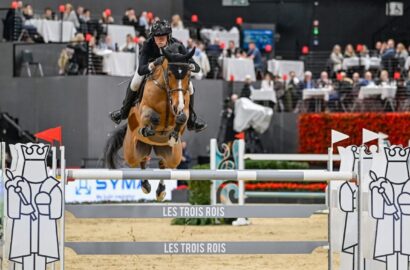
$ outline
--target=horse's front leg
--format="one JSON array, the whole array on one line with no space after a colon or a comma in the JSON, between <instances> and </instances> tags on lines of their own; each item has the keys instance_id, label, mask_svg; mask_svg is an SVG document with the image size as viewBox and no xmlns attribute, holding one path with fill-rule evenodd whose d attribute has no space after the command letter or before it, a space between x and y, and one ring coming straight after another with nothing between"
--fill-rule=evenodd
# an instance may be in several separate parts
<instances>
[{"instance_id":1,"label":"horse's front leg","mask_svg":"<svg viewBox=\"0 0 410 270\"><path fill-rule=\"evenodd\" d=\"M160 115L150 107L145 106L142 110L141 116L142 120L142 126L139 131L142 136L147 137L154 136L156 133L155 128L159 125L160 121Z\"/></svg>"},{"instance_id":2,"label":"horse's front leg","mask_svg":"<svg viewBox=\"0 0 410 270\"><path fill-rule=\"evenodd\" d=\"M169 146L174 147L175 145L179 140L179 134L181 130L181 128L187 121L187 117L185 113L183 112L182 112L176 116L176 125L173 131L171 132L168 143Z\"/></svg>"}]
</instances>

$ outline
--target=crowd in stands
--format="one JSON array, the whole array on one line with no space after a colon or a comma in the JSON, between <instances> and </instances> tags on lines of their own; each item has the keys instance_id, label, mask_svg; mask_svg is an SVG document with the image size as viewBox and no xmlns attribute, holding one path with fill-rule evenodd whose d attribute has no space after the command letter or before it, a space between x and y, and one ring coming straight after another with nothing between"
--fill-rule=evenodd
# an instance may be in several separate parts
<instances>
[{"instance_id":1,"label":"crowd in stands","mask_svg":"<svg viewBox=\"0 0 410 270\"><path fill-rule=\"evenodd\" d=\"M189 50L195 48L194 58L201 68L200 72L192 75L197 79L208 78L222 78L222 58L247 58L253 60L257 78L263 79L261 89L272 89L276 95L276 102L272 105L276 111L290 111L316 110L312 102L303 98L303 91L311 89L329 89L328 99L324 100L320 110L352 111L363 107L362 100L358 99L360 88L371 85L392 86L398 87L397 98L406 97L410 90L410 59L409 55L410 51L403 43L397 43L392 39L376 42L372 50L363 44L356 45L348 44L343 48L339 45L335 45L329 56L328 65L320 74L312 74L310 70L305 71L303 78L298 78L294 71L281 76L267 72L268 52L251 41L246 49L240 47L232 40L226 44L217 38L210 42L197 34L190 37L186 45ZM112 51L136 53L149 35L149 31L153 22L160 19L154 13L147 11L137 11L131 7L126 9L120 22L114 20L110 9L106 9L100 14L93 14L91 10L86 7L80 6L74 7L69 3L60 6L58 11L48 7L41 14L36 13L31 4L25 4L21 1L15 1L4 19L5 29L2 37L7 40L16 40L16 35L11 34L18 30L18 39L26 41L42 42L41 38L32 25L25 23L33 19L72 21L77 33L66 49L61 52L58 64L61 75L85 74L91 61L95 72L97 64L102 62L101 51ZM115 23L134 27L135 33L126 35L122 44L113 43L111 36L107 33L107 25ZM173 29L180 30L186 29L183 21L179 15L175 13L170 20ZM357 59L362 63L355 67L346 67L345 62L349 59ZM249 90L252 83L248 79L243 92L243 96L249 96ZM371 59L381 60L378 66L364 65ZM400 101L396 99L394 106L398 110ZM392 106L388 107L383 105L383 109L390 110Z\"/></svg>"}]
</instances>

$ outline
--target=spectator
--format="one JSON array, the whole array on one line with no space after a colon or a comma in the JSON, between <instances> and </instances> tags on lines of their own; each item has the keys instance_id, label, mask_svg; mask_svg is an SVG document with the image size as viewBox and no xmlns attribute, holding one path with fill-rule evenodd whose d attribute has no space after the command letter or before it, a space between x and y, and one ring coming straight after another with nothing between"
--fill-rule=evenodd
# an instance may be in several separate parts
<instances>
[{"instance_id":1,"label":"spectator","mask_svg":"<svg viewBox=\"0 0 410 270\"><path fill-rule=\"evenodd\" d=\"M46 7L44 10L43 19L48 20L54 20L55 13L54 15L54 13L50 7Z\"/></svg>"},{"instance_id":2,"label":"spectator","mask_svg":"<svg viewBox=\"0 0 410 270\"><path fill-rule=\"evenodd\" d=\"M106 37L105 35L104 41L100 42L98 48L100 50L108 50L115 51L114 45L113 45L111 37L108 34Z\"/></svg>"},{"instance_id":3,"label":"spectator","mask_svg":"<svg viewBox=\"0 0 410 270\"><path fill-rule=\"evenodd\" d=\"M180 15L176 14L172 16L171 22L171 26L173 29L180 30L184 29L184 26L182 21Z\"/></svg>"},{"instance_id":4,"label":"spectator","mask_svg":"<svg viewBox=\"0 0 410 270\"><path fill-rule=\"evenodd\" d=\"M304 79L299 85L299 90L300 90L298 94L297 100L302 100L303 95L303 91L308 91L308 89L312 89L316 88L316 86L315 82L312 78L312 72L310 71L306 71L304 74ZM313 99L308 99L310 100L304 100L303 99L302 104L304 104L303 108L307 106L308 110L309 111L313 111L315 108L315 104Z\"/></svg>"},{"instance_id":5,"label":"spectator","mask_svg":"<svg viewBox=\"0 0 410 270\"><path fill-rule=\"evenodd\" d=\"M378 57L382 56L381 55L382 47L382 43L381 41L377 41L375 45L375 48L373 56Z\"/></svg>"},{"instance_id":6,"label":"spectator","mask_svg":"<svg viewBox=\"0 0 410 270\"><path fill-rule=\"evenodd\" d=\"M186 46L187 50L190 50L194 48L195 46L195 44L192 38L188 38L187 43L187 48Z\"/></svg>"},{"instance_id":7,"label":"spectator","mask_svg":"<svg viewBox=\"0 0 410 270\"><path fill-rule=\"evenodd\" d=\"M357 96L359 92L362 82L362 81L358 72L355 72L352 77L352 89L353 93Z\"/></svg>"},{"instance_id":8,"label":"spectator","mask_svg":"<svg viewBox=\"0 0 410 270\"><path fill-rule=\"evenodd\" d=\"M200 71L197 73L192 73L193 76L197 79L201 79L205 77L206 77L210 70L210 65L209 60L205 52L204 51L204 44L200 42L199 41L196 45L195 53L193 57L193 58L200 68Z\"/></svg>"},{"instance_id":9,"label":"spectator","mask_svg":"<svg viewBox=\"0 0 410 270\"><path fill-rule=\"evenodd\" d=\"M404 62L408 57L409 55L403 43L398 43L397 46L396 51L396 55L395 57L403 60Z\"/></svg>"},{"instance_id":10,"label":"spectator","mask_svg":"<svg viewBox=\"0 0 410 270\"><path fill-rule=\"evenodd\" d=\"M27 20L33 19L34 15L33 9L31 5L30 4L26 4L25 6L24 4L23 11L22 9L24 19Z\"/></svg>"},{"instance_id":11,"label":"spectator","mask_svg":"<svg viewBox=\"0 0 410 270\"><path fill-rule=\"evenodd\" d=\"M384 51L382 45L382 52L383 50L381 57L383 60L388 59L394 58L396 54L395 47L395 43L393 39L389 39L387 43L387 46Z\"/></svg>"},{"instance_id":12,"label":"spectator","mask_svg":"<svg viewBox=\"0 0 410 270\"><path fill-rule=\"evenodd\" d=\"M240 94L240 98L246 98L250 99L251 93L251 89L253 88L251 84L252 82L251 76L250 75L246 75L245 79L245 83L242 89Z\"/></svg>"},{"instance_id":13,"label":"spectator","mask_svg":"<svg viewBox=\"0 0 410 270\"><path fill-rule=\"evenodd\" d=\"M126 43L122 46L120 50L123 52L135 52L135 44L133 38L134 37L130 34L127 34L126 39Z\"/></svg>"},{"instance_id":14,"label":"spectator","mask_svg":"<svg viewBox=\"0 0 410 270\"><path fill-rule=\"evenodd\" d=\"M288 112L292 112L295 107L297 100L298 102L299 96L299 82L300 82L296 75L295 71L290 71L289 74L289 79L287 85L286 83L284 99L285 110Z\"/></svg>"},{"instance_id":15,"label":"spectator","mask_svg":"<svg viewBox=\"0 0 410 270\"><path fill-rule=\"evenodd\" d=\"M272 74L268 72L267 72L264 77L264 78L261 83L261 90L268 91L273 91L274 89L274 82L272 78Z\"/></svg>"},{"instance_id":16,"label":"spectator","mask_svg":"<svg viewBox=\"0 0 410 270\"><path fill-rule=\"evenodd\" d=\"M349 58L356 57L356 55L352 44L348 44L345 48L344 56L345 58Z\"/></svg>"},{"instance_id":17,"label":"spectator","mask_svg":"<svg viewBox=\"0 0 410 270\"><path fill-rule=\"evenodd\" d=\"M231 41L230 39L228 47L224 52L224 56L228 58L235 58L240 51L240 49L236 47L235 43L232 39Z\"/></svg>"},{"instance_id":18,"label":"spectator","mask_svg":"<svg viewBox=\"0 0 410 270\"><path fill-rule=\"evenodd\" d=\"M321 78L317 80L317 87L322 88L332 89L333 87L332 81L329 79L328 74L326 71L322 71L320 77Z\"/></svg>"},{"instance_id":19,"label":"spectator","mask_svg":"<svg viewBox=\"0 0 410 270\"><path fill-rule=\"evenodd\" d=\"M208 53L217 54L219 55L221 52L220 42L219 38L215 38L213 44L209 44L206 49Z\"/></svg>"},{"instance_id":20,"label":"spectator","mask_svg":"<svg viewBox=\"0 0 410 270\"><path fill-rule=\"evenodd\" d=\"M145 29L145 30L149 30L149 25L148 21L149 21L147 12L145 11L144 10L141 14L140 18L139 19L139 26Z\"/></svg>"},{"instance_id":21,"label":"spectator","mask_svg":"<svg viewBox=\"0 0 410 270\"><path fill-rule=\"evenodd\" d=\"M77 33L76 35L69 45L67 45L67 50L71 52L68 54L72 56L70 56L68 62L68 66L66 66L66 74L71 75L80 75L84 74L87 68L88 58L87 47L86 47L84 35L81 33Z\"/></svg>"},{"instance_id":22,"label":"spectator","mask_svg":"<svg viewBox=\"0 0 410 270\"><path fill-rule=\"evenodd\" d=\"M80 21L84 19L82 18L84 14L84 7L82 6L78 6L76 10L76 14L79 21L82 22Z\"/></svg>"},{"instance_id":23,"label":"spectator","mask_svg":"<svg viewBox=\"0 0 410 270\"><path fill-rule=\"evenodd\" d=\"M362 50L360 52L360 57L362 57L366 58L370 56L369 50L366 45L362 45Z\"/></svg>"},{"instance_id":24,"label":"spectator","mask_svg":"<svg viewBox=\"0 0 410 270\"><path fill-rule=\"evenodd\" d=\"M276 105L278 104L280 111L284 111L285 109L283 102L283 101L285 94L286 82L282 81L281 77L279 75L275 75L277 76L274 76L274 95L275 93L274 100L275 100L274 103L272 107L274 111L277 111L277 109ZM270 73L266 73L270 76L272 75Z\"/></svg>"},{"instance_id":25,"label":"spectator","mask_svg":"<svg viewBox=\"0 0 410 270\"><path fill-rule=\"evenodd\" d=\"M71 4L67 3L66 5L64 14L63 19L65 21L71 21L74 25L77 30L80 26L80 23L76 14L74 10L73 11L73 7Z\"/></svg>"},{"instance_id":26,"label":"spectator","mask_svg":"<svg viewBox=\"0 0 410 270\"><path fill-rule=\"evenodd\" d=\"M105 11L103 11L101 17L99 21L100 24L113 24L114 22L114 18L110 15L108 16Z\"/></svg>"},{"instance_id":27,"label":"spectator","mask_svg":"<svg viewBox=\"0 0 410 270\"><path fill-rule=\"evenodd\" d=\"M387 70L382 70L380 74L380 77L378 81L377 80L377 85L383 86L387 86L391 84L390 83L389 74Z\"/></svg>"},{"instance_id":28,"label":"spectator","mask_svg":"<svg viewBox=\"0 0 410 270\"><path fill-rule=\"evenodd\" d=\"M89 9L85 9L83 13L82 19L87 23L88 22L91 20L91 11Z\"/></svg>"},{"instance_id":29,"label":"spectator","mask_svg":"<svg viewBox=\"0 0 410 270\"><path fill-rule=\"evenodd\" d=\"M135 30L138 30L139 24L138 25L138 20L135 13L135 10L131 8L130 8L126 11L126 15L123 18L123 24L126 25L133 26Z\"/></svg>"},{"instance_id":30,"label":"spectator","mask_svg":"<svg viewBox=\"0 0 410 270\"><path fill-rule=\"evenodd\" d=\"M312 79L312 72L310 71L306 71L304 74L304 79L299 85L300 90L311 89L317 88L315 83Z\"/></svg>"},{"instance_id":31,"label":"spectator","mask_svg":"<svg viewBox=\"0 0 410 270\"><path fill-rule=\"evenodd\" d=\"M372 77L372 73L369 71L368 70L365 74L364 79L363 78L360 82L360 86L364 86L373 85L375 84Z\"/></svg>"},{"instance_id":32,"label":"spectator","mask_svg":"<svg viewBox=\"0 0 410 270\"><path fill-rule=\"evenodd\" d=\"M7 12L5 20L4 18L4 23L3 38L8 41L12 41L17 40L23 27L24 20L25 20L23 15L22 12L23 5L22 1L18 1L16 9L10 8Z\"/></svg>"},{"instance_id":33,"label":"spectator","mask_svg":"<svg viewBox=\"0 0 410 270\"><path fill-rule=\"evenodd\" d=\"M330 56L330 59L333 66L333 72L335 72L335 73L341 70L342 68L343 58L344 58L341 52L341 48L339 45L335 45L333 48L333 50Z\"/></svg>"},{"instance_id":34,"label":"spectator","mask_svg":"<svg viewBox=\"0 0 410 270\"><path fill-rule=\"evenodd\" d=\"M249 45L249 49L247 54L248 58L253 59L254 64L256 71L261 71L263 67L262 58L261 53L254 42L250 42Z\"/></svg>"}]
</instances>

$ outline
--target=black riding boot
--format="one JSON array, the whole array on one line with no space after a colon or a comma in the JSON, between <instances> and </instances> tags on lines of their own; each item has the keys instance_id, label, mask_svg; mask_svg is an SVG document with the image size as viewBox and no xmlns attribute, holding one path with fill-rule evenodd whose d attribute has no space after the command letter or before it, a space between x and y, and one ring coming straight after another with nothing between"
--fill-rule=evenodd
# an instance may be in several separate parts
<instances>
[{"instance_id":1,"label":"black riding boot","mask_svg":"<svg viewBox=\"0 0 410 270\"><path fill-rule=\"evenodd\" d=\"M110 113L110 117L113 122L117 124L117 125L121 123L122 120L127 119L130 111L135 101L138 96L138 91L133 91L130 87L130 83L127 88L127 90L125 98L123 102L123 105L121 109Z\"/></svg>"},{"instance_id":2,"label":"black riding boot","mask_svg":"<svg viewBox=\"0 0 410 270\"><path fill-rule=\"evenodd\" d=\"M189 110L189 116L187 124L188 130L193 130L197 132L201 132L202 130L206 129L207 125L207 123L201 119L198 118L194 110L194 95L191 95L190 97Z\"/></svg>"}]
</instances>

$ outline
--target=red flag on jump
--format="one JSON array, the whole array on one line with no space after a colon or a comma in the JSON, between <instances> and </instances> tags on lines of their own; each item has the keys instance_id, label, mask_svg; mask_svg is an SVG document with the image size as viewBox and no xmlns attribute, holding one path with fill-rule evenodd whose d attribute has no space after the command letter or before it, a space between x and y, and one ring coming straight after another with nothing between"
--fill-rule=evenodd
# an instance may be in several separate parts
<instances>
[{"instance_id":1,"label":"red flag on jump","mask_svg":"<svg viewBox=\"0 0 410 270\"><path fill-rule=\"evenodd\" d=\"M53 144L54 141L58 141L62 146L62 127L60 126L57 127L49 129L39 132L34 135L36 138L44 140Z\"/></svg>"}]
</instances>

